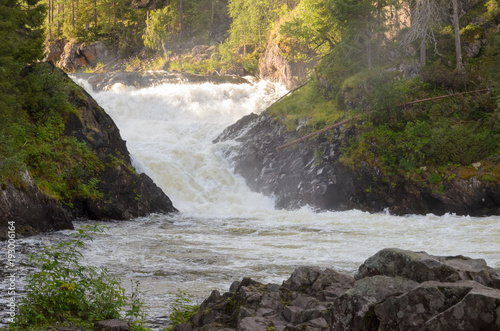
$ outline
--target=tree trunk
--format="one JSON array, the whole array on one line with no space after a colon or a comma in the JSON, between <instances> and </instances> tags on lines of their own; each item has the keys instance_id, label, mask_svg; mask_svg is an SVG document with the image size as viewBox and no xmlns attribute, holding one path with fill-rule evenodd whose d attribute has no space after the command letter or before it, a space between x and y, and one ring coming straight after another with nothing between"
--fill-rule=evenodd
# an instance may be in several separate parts
<instances>
[{"instance_id":1,"label":"tree trunk","mask_svg":"<svg viewBox=\"0 0 500 331\"><path fill-rule=\"evenodd\" d=\"M182 39L183 35L183 31L184 33L183 24L183 0L180 0L179 2L180 8L179 6L180 23L180 32L179 34Z\"/></svg>"},{"instance_id":2,"label":"tree trunk","mask_svg":"<svg viewBox=\"0 0 500 331\"><path fill-rule=\"evenodd\" d=\"M94 26L95 32L97 35L97 0L94 0Z\"/></svg>"},{"instance_id":3,"label":"tree trunk","mask_svg":"<svg viewBox=\"0 0 500 331\"><path fill-rule=\"evenodd\" d=\"M52 39L52 16L51 18L52 12L52 1L54 0L48 0L48 38L50 42Z\"/></svg>"},{"instance_id":4,"label":"tree trunk","mask_svg":"<svg viewBox=\"0 0 500 331\"><path fill-rule=\"evenodd\" d=\"M366 49L367 63L368 69L371 69L372 67L372 60L373 56L371 38L371 32L368 28L367 32L366 37L367 35L366 45Z\"/></svg>"},{"instance_id":5,"label":"tree trunk","mask_svg":"<svg viewBox=\"0 0 500 331\"><path fill-rule=\"evenodd\" d=\"M166 46L164 41L162 38L161 43L164 54L165 60L168 60L168 54Z\"/></svg>"},{"instance_id":6,"label":"tree trunk","mask_svg":"<svg viewBox=\"0 0 500 331\"><path fill-rule=\"evenodd\" d=\"M420 46L420 68L422 68L425 66L426 62L426 36L425 33L422 37L422 38Z\"/></svg>"},{"instance_id":7,"label":"tree trunk","mask_svg":"<svg viewBox=\"0 0 500 331\"><path fill-rule=\"evenodd\" d=\"M61 35L60 34L60 5L58 0L57 5L57 36Z\"/></svg>"},{"instance_id":8,"label":"tree trunk","mask_svg":"<svg viewBox=\"0 0 500 331\"><path fill-rule=\"evenodd\" d=\"M72 2L71 2L72 18L72 27L74 30L75 26L75 5L74 1Z\"/></svg>"},{"instance_id":9,"label":"tree trunk","mask_svg":"<svg viewBox=\"0 0 500 331\"><path fill-rule=\"evenodd\" d=\"M460 32L459 21L458 5L457 0L452 0L453 8L453 22L455 39L456 59L457 65L456 63L456 68L458 72L463 72L464 70L463 62L462 58L461 43L459 32Z\"/></svg>"}]
</instances>

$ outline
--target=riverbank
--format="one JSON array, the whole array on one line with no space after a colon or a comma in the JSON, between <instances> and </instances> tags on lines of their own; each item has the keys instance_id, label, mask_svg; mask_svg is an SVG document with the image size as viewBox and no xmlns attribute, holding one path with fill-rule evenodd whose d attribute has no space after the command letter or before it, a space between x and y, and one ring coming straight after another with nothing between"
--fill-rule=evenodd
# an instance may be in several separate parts
<instances>
[{"instance_id":1,"label":"riverbank","mask_svg":"<svg viewBox=\"0 0 500 331\"><path fill-rule=\"evenodd\" d=\"M432 256L424 252L415 252L398 249L383 249L363 263L354 277L339 273L331 269L322 270L316 267L298 267L282 285L260 283L248 278L233 283L228 291L222 295L214 290L187 322L174 327L176 331L211 330L237 330L246 331L269 330L307 330L311 331L330 330L449 330L494 330L500 326L500 270L487 267L485 261L461 256L445 257Z\"/></svg>"},{"instance_id":2,"label":"riverbank","mask_svg":"<svg viewBox=\"0 0 500 331\"><path fill-rule=\"evenodd\" d=\"M10 168L4 169L1 181L0 200L0 218L4 221L0 226L0 237L6 239L10 225L16 229L16 235L30 235L43 231L51 231L72 228L72 220L83 218L98 220L124 220L155 213L167 213L176 211L168 197L147 175L138 173L132 166L129 152L117 126L111 118L90 96L87 92L77 85L61 70L48 63L39 63L26 68L20 84L30 93L18 115L16 141L24 140L25 144L8 156L13 161Z\"/></svg>"}]
</instances>

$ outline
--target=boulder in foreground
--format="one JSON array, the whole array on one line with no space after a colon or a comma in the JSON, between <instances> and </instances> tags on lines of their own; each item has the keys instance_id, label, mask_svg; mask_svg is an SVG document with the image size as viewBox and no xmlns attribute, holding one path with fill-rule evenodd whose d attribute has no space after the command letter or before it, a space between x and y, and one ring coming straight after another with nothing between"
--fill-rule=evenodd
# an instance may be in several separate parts
<instances>
[{"instance_id":1,"label":"boulder in foreground","mask_svg":"<svg viewBox=\"0 0 500 331\"><path fill-rule=\"evenodd\" d=\"M488 267L484 260L461 257L447 257L433 256L426 253L391 248L382 250L362 264L354 278L329 269L321 270L316 267L298 267L282 285L272 284L265 285L247 278L232 284L229 291L222 295L215 290L188 323L178 325L174 330L181 331L206 330L238 330L243 331L294 330L416 330L500 330L500 270Z\"/></svg>"}]
</instances>

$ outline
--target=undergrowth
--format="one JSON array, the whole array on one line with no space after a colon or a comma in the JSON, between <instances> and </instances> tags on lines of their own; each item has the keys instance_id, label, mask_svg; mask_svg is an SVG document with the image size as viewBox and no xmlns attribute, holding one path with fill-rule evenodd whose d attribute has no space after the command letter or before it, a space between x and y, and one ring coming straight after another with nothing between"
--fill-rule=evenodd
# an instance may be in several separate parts
<instances>
[{"instance_id":1,"label":"undergrowth","mask_svg":"<svg viewBox=\"0 0 500 331\"><path fill-rule=\"evenodd\" d=\"M133 330L147 330L144 326L144 312L146 308L140 298L137 287L133 288L131 296L126 294L119 278L109 273L107 269L83 264L81 260L86 242L92 239L93 234L102 232L106 229L100 225L88 226L83 226L72 234L70 240L64 240L53 246L46 247L41 251L30 256L30 265L35 271L27 276L27 293L22 300L19 307L19 314L15 317L17 325L11 325L9 330L44 330L48 327L79 327L92 331L94 322L102 320L117 318L127 318L131 324Z\"/></svg>"}]
</instances>

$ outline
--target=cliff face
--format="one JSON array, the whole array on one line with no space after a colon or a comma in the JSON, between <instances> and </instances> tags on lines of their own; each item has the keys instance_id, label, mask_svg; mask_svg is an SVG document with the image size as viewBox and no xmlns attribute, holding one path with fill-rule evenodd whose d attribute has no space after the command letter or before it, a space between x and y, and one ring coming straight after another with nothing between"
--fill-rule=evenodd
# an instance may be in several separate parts
<instances>
[{"instance_id":1,"label":"cliff face","mask_svg":"<svg viewBox=\"0 0 500 331\"><path fill-rule=\"evenodd\" d=\"M283 125L264 112L260 115L248 115L224 131L214 142L234 139L241 144L229 147L225 154L234 164L235 172L243 176L251 189L269 195L276 196L276 208L294 209L306 205L322 210L340 210L357 209L373 212L379 212L386 209L395 214L421 214L432 213L440 215L447 212L465 215L500 215L500 188L496 183L482 180L481 174L466 179L455 177L446 182L439 191L427 182L416 183L398 175L391 176L391 180L382 180L383 176L382 171L361 161L352 168L340 163L341 146L346 145L355 132L341 127L290 147L276 150L281 146L298 138L298 131L288 132Z\"/></svg>"},{"instance_id":2,"label":"cliff face","mask_svg":"<svg viewBox=\"0 0 500 331\"><path fill-rule=\"evenodd\" d=\"M176 211L168 197L153 182L146 174L137 174L131 165L130 156L125 142L121 137L118 129L111 118L95 101L86 91L80 89L80 94L71 96L71 101L78 106L79 116L71 115L66 124L65 134L74 137L83 142L103 161L104 165L98 186L98 190L103 193L103 199L79 199L74 202L75 208L74 214L78 216L93 219L128 219L153 213L166 213Z\"/></svg>"},{"instance_id":3,"label":"cliff face","mask_svg":"<svg viewBox=\"0 0 500 331\"><path fill-rule=\"evenodd\" d=\"M61 70L45 64L49 73L70 86L67 98L69 107L74 110L63 113L64 125L62 133L51 142L45 142L33 137L27 147L27 171L23 173L20 183L4 185L0 191L0 234L3 238L7 232L8 222L15 222L17 234L33 234L39 232L72 228L71 220L77 217L99 220L113 219L124 220L153 213L167 213L176 211L170 200L158 186L145 174L138 174L131 165L130 156L125 143L111 117L81 88L74 83ZM39 167L50 167L58 171L56 183L51 186L50 179ZM37 143L43 144L44 148L52 145L53 151L37 154ZM58 154L58 157L50 159L47 154ZM37 70L29 67L28 71ZM67 191L57 195L61 190ZM38 125L35 120L32 126ZM39 182L43 187L36 186ZM81 153L75 156L76 151ZM90 189L93 193L87 194Z\"/></svg>"},{"instance_id":4,"label":"cliff face","mask_svg":"<svg viewBox=\"0 0 500 331\"><path fill-rule=\"evenodd\" d=\"M285 50L281 49L274 39L270 38L264 52L260 58L258 69L258 75L261 79L265 79L281 83L285 85L287 89L293 89L298 87L306 82L310 72L315 67L318 62L318 57L316 53L307 49L303 51L307 54L308 61L306 62L298 60L287 59Z\"/></svg>"}]
</instances>

